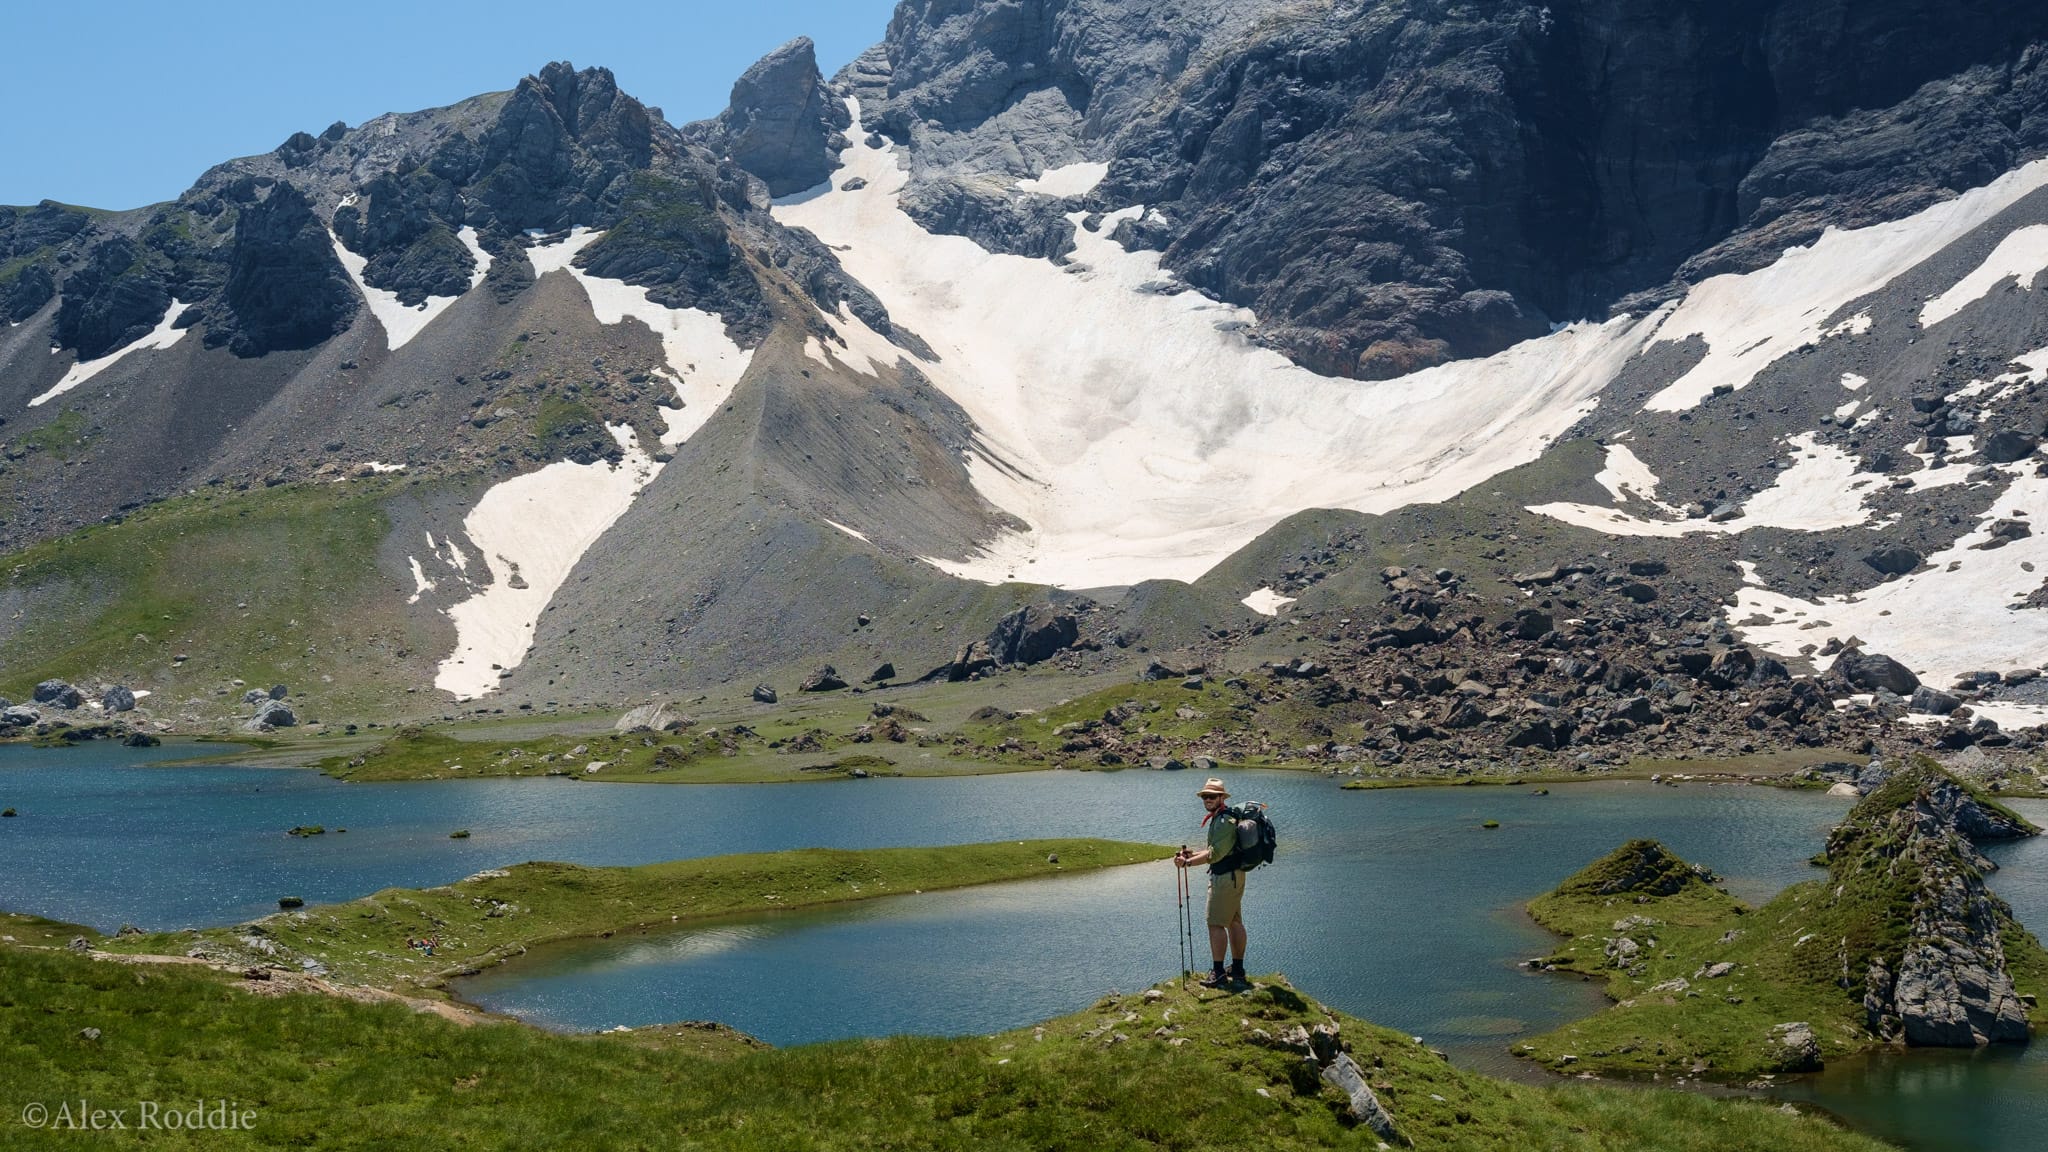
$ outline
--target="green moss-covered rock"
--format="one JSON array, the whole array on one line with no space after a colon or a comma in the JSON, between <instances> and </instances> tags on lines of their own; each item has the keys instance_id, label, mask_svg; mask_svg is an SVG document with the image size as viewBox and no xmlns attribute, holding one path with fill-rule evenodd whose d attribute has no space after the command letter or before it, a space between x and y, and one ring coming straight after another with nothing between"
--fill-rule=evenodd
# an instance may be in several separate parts
<instances>
[{"instance_id":1,"label":"green moss-covered rock","mask_svg":"<svg viewBox=\"0 0 2048 1152\"><path fill-rule=\"evenodd\" d=\"M1710 886L1714 876L1709 870L1688 864L1655 840L1636 838L1567 879L1556 891L1561 896L1603 897L1627 894L1654 897L1673 896L1692 888Z\"/></svg>"},{"instance_id":2,"label":"green moss-covered rock","mask_svg":"<svg viewBox=\"0 0 2048 1152\"><path fill-rule=\"evenodd\" d=\"M1989 867L1966 828L1988 838L2031 834L2031 827L1925 761L1907 765L1860 803L1828 838L1826 879L1795 885L1752 913L1713 889L1695 870L1650 841L1634 841L1585 869L1529 906L1535 919L1568 938L1545 967L1605 978L1616 1008L1533 1039L1519 1051L1549 1064L1625 1074L1676 1073L1730 1077L1810 1070L1833 1058L1885 1043L1962 1046L2027 1038L2030 1024L2025 997L2048 987L2048 955L1982 882Z\"/></svg>"}]
</instances>

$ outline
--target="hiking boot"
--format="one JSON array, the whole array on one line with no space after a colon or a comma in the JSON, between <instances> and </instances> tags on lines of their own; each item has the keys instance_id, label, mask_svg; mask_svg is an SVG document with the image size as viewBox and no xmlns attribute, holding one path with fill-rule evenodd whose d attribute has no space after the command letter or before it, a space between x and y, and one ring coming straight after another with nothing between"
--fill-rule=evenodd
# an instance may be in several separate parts
<instances>
[{"instance_id":1,"label":"hiking boot","mask_svg":"<svg viewBox=\"0 0 2048 1152\"><path fill-rule=\"evenodd\" d=\"M1226 972L1218 970L1207 973L1197 981L1202 987L1214 989L1227 987L1230 982L1230 977Z\"/></svg>"},{"instance_id":2,"label":"hiking boot","mask_svg":"<svg viewBox=\"0 0 2048 1152\"><path fill-rule=\"evenodd\" d=\"M1225 978L1230 984L1240 986L1249 986L1249 980L1241 963L1234 963L1228 969Z\"/></svg>"}]
</instances>

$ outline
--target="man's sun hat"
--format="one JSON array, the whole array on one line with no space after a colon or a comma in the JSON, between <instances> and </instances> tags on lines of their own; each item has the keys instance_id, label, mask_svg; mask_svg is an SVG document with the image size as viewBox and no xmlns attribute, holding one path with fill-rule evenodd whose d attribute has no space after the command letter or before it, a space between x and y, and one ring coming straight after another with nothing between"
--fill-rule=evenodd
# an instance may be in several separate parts
<instances>
[{"instance_id":1,"label":"man's sun hat","mask_svg":"<svg viewBox=\"0 0 2048 1152\"><path fill-rule=\"evenodd\" d=\"M1202 788L1198 790L1197 795L1205 797L1212 795L1227 797L1231 794L1219 778L1212 777L1207 779Z\"/></svg>"}]
</instances>

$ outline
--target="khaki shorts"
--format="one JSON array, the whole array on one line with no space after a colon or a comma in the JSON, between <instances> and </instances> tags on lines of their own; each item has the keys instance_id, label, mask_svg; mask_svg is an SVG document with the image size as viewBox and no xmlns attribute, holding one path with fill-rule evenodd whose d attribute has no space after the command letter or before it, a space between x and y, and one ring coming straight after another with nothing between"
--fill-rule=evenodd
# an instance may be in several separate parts
<instances>
[{"instance_id":1,"label":"khaki shorts","mask_svg":"<svg viewBox=\"0 0 2048 1152\"><path fill-rule=\"evenodd\" d=\"M1225 927L1241 919L1242 898L1247 873L1241 869L1227 873L1211 874L1209 882L1206 923L1211 927Z\"/></svg>"}]
</instances>

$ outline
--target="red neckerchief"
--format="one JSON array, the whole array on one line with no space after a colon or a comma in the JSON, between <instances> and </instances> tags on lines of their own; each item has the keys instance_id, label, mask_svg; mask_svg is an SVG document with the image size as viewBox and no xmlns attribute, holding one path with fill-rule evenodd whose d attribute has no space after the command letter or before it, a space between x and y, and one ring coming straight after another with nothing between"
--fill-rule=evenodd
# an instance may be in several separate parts
<instances>
[{"instance_id":1,"label":"red neckerchief","mask_svg":"<svg viewBox=\"0 0 2048 1152\"><path fill-rule=\"evenodd\" d=\"M1207 813L1200 824L1204 827L1209 823L1211 819L1227 810L1227 804Z\"/></svg>"}]
</instances>

